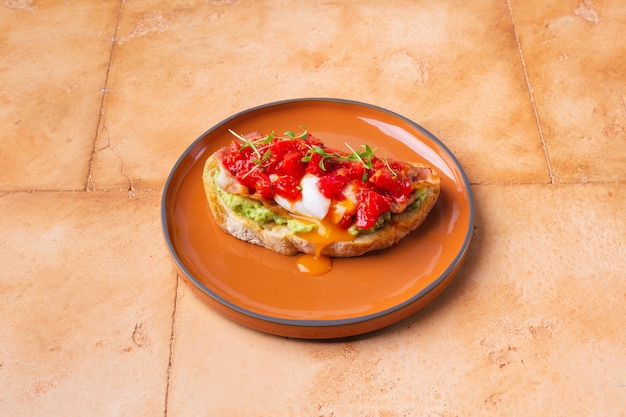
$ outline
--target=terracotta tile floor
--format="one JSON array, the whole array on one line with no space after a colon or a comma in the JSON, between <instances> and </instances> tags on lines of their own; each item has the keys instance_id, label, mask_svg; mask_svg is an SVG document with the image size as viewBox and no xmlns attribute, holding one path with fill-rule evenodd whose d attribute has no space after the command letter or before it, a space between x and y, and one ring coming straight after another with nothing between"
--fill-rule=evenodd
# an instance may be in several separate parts
<instances>
[{"instance_id":1,"label":"terracotta tile floor","mask_svg":"<svg viewBox=\"0 0 626 417\"><path fill-rule=\"evenodd\" d=\"M0 257L3 267L0 279L0 416L462 416L572 415L625 416L626 403L626 279L626 4L622 0L374 1L108 1L88 2L0 0ZM409 117L439 137L456 155L472 183L476 206L476 234L466 264L451 286L429 306L410 318L371 335L331 343L290 340L249 330L218 315L180 281L163 240L159 205L165 181L177 158L201 133L233 113L268 102L297 97L338 97L376 104Z\"/></svg>"}]
</instances>

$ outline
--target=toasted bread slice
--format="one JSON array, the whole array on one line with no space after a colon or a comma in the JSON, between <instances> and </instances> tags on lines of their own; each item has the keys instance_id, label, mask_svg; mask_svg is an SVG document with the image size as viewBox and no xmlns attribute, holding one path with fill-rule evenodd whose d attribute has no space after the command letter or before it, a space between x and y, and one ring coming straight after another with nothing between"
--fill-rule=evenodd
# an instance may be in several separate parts
<instances>
[{"instance_id":1,"label":"toasted bread slice","mask_svg":"<svg viewBox=\"0 0 626 417\"><path fill-rule=\"evenodd\" d=\"M206 161L203 173L203 184L210 209L216 222L223 231L241 240L261 246L278 253L286 255L294 255L300 253L315 254L316 248L313 243L292 232L286 225L269 222L262 224L235 212L220 198L219 186L216 181L216 174L222 167L214 153ZM428 168L430 173L428 180L423 183L421 193L420 203L415 207L411 206L401 213L392 213L389 220L386 220L383 226L372 232L360 233L354 240L334 242L323 248L321 254L333 257L353 257L362 255L368 252L389 248L394 245L412 231L419 227L425 220L437 201L440 191L440 180L434 170L422 164L412 163L415 168Z\"/></svg>"}]
</instances>

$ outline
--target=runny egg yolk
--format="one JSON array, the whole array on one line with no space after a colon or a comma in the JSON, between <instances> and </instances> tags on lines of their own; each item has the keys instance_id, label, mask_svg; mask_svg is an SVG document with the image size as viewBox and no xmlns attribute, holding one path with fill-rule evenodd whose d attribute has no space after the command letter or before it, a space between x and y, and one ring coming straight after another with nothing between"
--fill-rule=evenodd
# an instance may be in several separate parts
<instances>
[{"instance_id":1,"label":"runny egg yolk","mask_svg":"<svg viewBox=\"0 0 626 417\"><path fill-rule=\"evenodd\" d=\"M353 212L356 208L356 186L352 183L347 185L343 191L344 199L334 203L322 194L317 185L319 178L307 173L301 180L300 185L302 193L302 199L292 201L278 195L274 197L276 203L290 212L298 219L317 224L317 228L311 231L297 234L303 239L312 243L315 248L315 253L301 255L297 261L298 268L301 272L313 275L321 275L331 270L331 258L321 253L325 247L335 242L352 240L356 237L337 225L345 215Z\"/></svg>"},{"instance_id":2,"label":"runny egg yolk","mask_svg":"<svg viewBox=\"0 0 626 417\"><path fill-rule=\"evenodd\" d=\"M302 272L312 275L321 275L327 272L331 269L332 263L330 257L321 253L325 247L335 242L354 240L355 236L338 226L332 219L332 213L321 221L316 221L318 227L308 232L298 234L300 237L314 244L315 254L302 254L297 260L298 269Z\"/></svg>"}]
</instances>

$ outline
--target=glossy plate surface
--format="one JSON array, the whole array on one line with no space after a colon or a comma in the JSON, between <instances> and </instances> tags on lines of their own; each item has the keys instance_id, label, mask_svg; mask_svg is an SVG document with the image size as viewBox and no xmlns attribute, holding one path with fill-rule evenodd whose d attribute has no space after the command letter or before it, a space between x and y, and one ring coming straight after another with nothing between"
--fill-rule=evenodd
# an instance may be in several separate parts
<instances>
[{"instance_id":1,"label":"glossy plate surface","mask_svg":"<svg viewBox=\"0 0 626 417\"><path fill-rule=\"evenodd\" d=\"M273 334L302 338L336 338L369 332L392 324L416 312L442 291L456 274L464 259L471 239L474 217L473 199L466 176L454 156L439 140L415 123L395 113L368 104L335 99L300 99L272 103L241 112L221 122L202 135L183 153L170 174L163 193L162 218L165 237L173 258L183 278L217 311L246 326ZM423 162L435 168L442 179L441 196L425 223L393 248L356 258L335 258L330 273L319 276L311 276L298 271L295 257L280 255L226 235L214 222L205 197L201 177L205 160L215 151L233 140L228 128L240 133L253 131L282 133L288 130L301 131L302 124L331 148L347 149L345 143L357 150L363 143L377 149L375 154L395 159Z\"/></svg>"}]
</instances>

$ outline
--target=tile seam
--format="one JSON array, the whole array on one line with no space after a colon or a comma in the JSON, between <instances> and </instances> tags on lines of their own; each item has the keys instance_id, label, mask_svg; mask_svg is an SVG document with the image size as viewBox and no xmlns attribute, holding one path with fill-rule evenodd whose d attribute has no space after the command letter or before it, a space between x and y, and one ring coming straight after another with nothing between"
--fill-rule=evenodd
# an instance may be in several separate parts
<instances>
[{"instance_id":1,"label":"tile seam","mask_svg":"<svg viewBox=\"0 0 626 417\"><path fill-rule=\"evenodd\" d=\"M509 182L511 183L503 182L482 182L470 183L471 186L540 186L547 186L551 185L568 186L587 186L591 187L595 186L614 185L626 185L626 181L615 180L617 181L597 181L575 182L562 181L556 182Z\"/></svg>"},{"instance_id":2,"label":"tile seam","mask_svg":"<svg viewBox=\"0 0 626 417\"><path fill-rule=\"evenodd\" d=\"M557 185L580 185L584 186L605 185L626 185L626 181L618 180L592 181L568 181L562 180L557 183L547 182L470 182L469 186L490 186L494 185L509 186L532 186ZM0 193L4 196L14 194L54 193L80 193L86 191L83 189L44 189L4 190L0 189ZM164 188L157 188L150 187L146 188L134 188L132 196L129 194L129 198L134 197L136 193L163 192ZM129 189L123 188L103 188L92 191L100 193L129 193Z\"/></svg>"},{"instance_id":3,"label":"tile seam","mask_svg":"<svg viewBox=\"0 0 626 417\"><path fill-rule=\"evenodd\" d=\"M169 349L168 362L166 372L166 378L164 402L164 407L163 416L167 417L168 413L169 392L170 384L170 378L172 366L172 362L174 346L176 316L178 296L178 291L180 283L180 278L177 274L176 279L175 293L172 313L171 318L170 344Z\"/></svg>"},{"instance_id":4,"label":"tile seam","mask_svg":"<svg viewBox=\"0 0 626 417\"><path fill-rule=\"evenodd\" d=\"M96 146L100 128L103 122L104 114L104 102L107 91L110 71L113 59L115 48L117 41L117 35L121 18L124 0L120 0L117 14L115 22L115 26L111 40L111 46L109 54L109 58L105 73L105 77L101 94L99 109L96 126L92 143L92 150L91 150L88 162L88 170L83 189L83 191L94 191L95 189L92 178L94 157L96 152Z\"/></svg>"},{"instance_id":5,"label":"tile seam","mask_svg":"<svg viewBox=\"0 0 626 417\"><path fill-rule=\"evenodd\" d=\"M511 22L513 27L513 31L519 55L530 100L533 110L535 120L541 142L543 152L550 179L550 184L555 184L555 180L561 181L559 176L552 167L548 153L547 146L541 125L535 101L532 87L530 81L525 60L523 53L522 48L514 18L512 7L509 0L506 0L506 4L508 9Z\"/></svg>"},{"instance_id":6,"label":"tile seam","mask_svg":"<svg viewBox=\"0 0 626 417\"><path fill-rule=\"evenodd\" d=\"M0 189L0 193L9 194L22 194L45 193L79 193L85 191L84 187L80 189L12 189L5 189L7 190ZM134 197L135 193L130 196L128 188L102 188L97 190L93 190L92 192L111 193L123 192L129 194L129 197ZM163 188L155 188L150 187L146 188L141 188L135 189L132 191L143 192L156 192L160 193L163 192Z\"/></svg>"}]
</instances>

